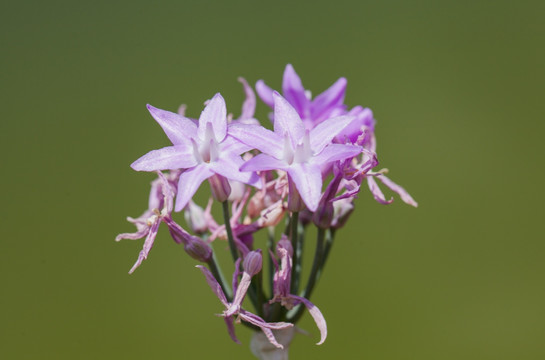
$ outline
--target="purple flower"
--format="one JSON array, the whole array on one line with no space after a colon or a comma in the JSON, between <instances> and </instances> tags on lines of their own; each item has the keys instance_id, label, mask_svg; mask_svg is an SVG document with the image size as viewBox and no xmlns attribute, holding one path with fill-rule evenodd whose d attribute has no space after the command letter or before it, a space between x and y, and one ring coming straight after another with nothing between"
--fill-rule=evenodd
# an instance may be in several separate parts
<instances>
[{"instance_id":1,"label":"purple flower","mask_svg":"<svg viewBox=\"0 0 545 360\"><path fill-rule=\"evenodd\" d=\"M257 125L234 124L230 128L230 134L244 143L263 152L246 162L241 168L242 171L284 170L289 174L290 194L292 198L296 195L292 190L296 190L308 208L312 211L316 210L321 195L322 181L322 175L321 168L339 160L354 157L362 151L361 146L338 144L331 144L332 139L354 118L347 116L334 117L324 121L311 130L307 130L295 109L278 93L274 92L274 132Z\"/></svg>"},{"instance_id":2,"label":"purple flower","mask_svg":"<svg viewBox=\"0 0 545 360\"><path fill-rule=\"evenodd\" d=\"M239 168L244 163L239 155L250 149L228 133L225 101L218 92L211 100L200 115L198 126L191 120L180 115L148 106L150 113L163 129L173 145L157 150L151 151L134 162L131 166L134 170L141 171L184 169L179 178L175 210L179 211L183 209L191 199L203 181L214 176L238 181L255 186L260 187L259 179L255 174L239 172ZM216 184L218 179L214 178Z\"/></svg>"},{"instance_id":3,"label":"purple flower","mask_svg":"<svg viewBox=\"0 0 545 360\"><path fill-rule=\"evenodd\" d=\"M291 64L288 64L285 69L283 78L282 91L285 98L295 109L308 129L311 129L321 122L331 117L337 116L346 113L346 106L343 104L347 82L345 78L339 78L332 86L312 100L310 98L310 92L306 90L303 86L300 78L295 71ZM274 108L275 103L272 89L265 84L263 80L259 80L256 84L256 90L261 99L270 107Z\"/></svg>"},{"instance_id":4,"label":"purple flower","mask_svg":"<svg viewBox=\"0 0 545 360\"><path fill-rule=\"evenodd\" d=\"M234 342L240 343L235 334L234 327L234 318L235 314L240 320L247 322L260 328L271 343L278 348L284 348L277 341L274 336L272 330L276 330L288 328L293 326L293 324L284 322L268 323L258 316L242 309L241 305L251 281L251 277L261 270L261 254L258 252L251 252L246 255L244 263L244 270L240 284L237 287L237 281L238 273L236 270L233 277L233 281L235 290L235 297L232 303L229 303L220 285L209 270L203 266L197 266L204 274L209 285L214 293L225 307L225 309L221 315L224 319L230 336ZM235 263L235 269L239 269L240 259Z\"/></svg>"},{"instance_id":5,"label":"purple flower","mask_svg":"<svg viewBox=\"0 0 545 360\"><path fill-rule=\"evenodd\" d=\"M283 235L277 246L276 252L280 260L280 266L275 262L276 271L274 275L273 283L274 295L273 299L268 303L280 302L282 306L289 310L298 304L303 303L315 321L318 328L321 334L321 339L317 344L319 345L323 343L327 336L327 325L325 319L319 309L311 302L305 298L291 294L290 290L293 248L286 235Z\"/></svg>"}]
</instances>

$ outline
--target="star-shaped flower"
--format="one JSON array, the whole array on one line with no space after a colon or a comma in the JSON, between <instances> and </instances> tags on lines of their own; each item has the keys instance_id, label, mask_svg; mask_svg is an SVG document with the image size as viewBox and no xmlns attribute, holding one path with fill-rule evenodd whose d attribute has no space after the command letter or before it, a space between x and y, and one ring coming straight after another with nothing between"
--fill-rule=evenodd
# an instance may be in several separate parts
<instances>
[{"instance_id":1,"label":"star-shaped flower","mask_svg":"<svg viewBox=\"0 0 545 360\"><path fill-rule=\"evenodd\" d=\"M184 169L179 178L175 210L180 211L186 206L204 180L214 177L214 183L218 183L216 176L238 181L255 186L260 187L259 178L253 173L246 173L238 171L244 160L239 156L250 148L230 135L228 130L226 108L224 98L218 93L210 101L201 114L197 126L193 121L178 114L148 106L150 113L163 129L173 145L157 150L151 151L134 162L131 166L134 170L141 171Z\"/></svg>"},{"instance_id":2,"label":"star-shaped flower","mask_svg":"<svg viewBox=\"0 0 545 360\"><path fill-rule=\"evenodd\" d=\"M230 128L230 134L244 143L263 152L246 162L241 168L242 171L282 170L288 172L290 185L290 196L294 196L294 190L299 193L304 203L311 211L315 211L321 196L322 180L322 167L326 167L332 162L356 156L362 151L362 147L356 145L342 144L333 144L332 139L348 124L354 119L349 116L341 116L328 119L319 124L311 130L307 130L294 107L278 93L274 91L274 132L257 125L234 124Z\"/></svg>"},{"instance_id":3,"label":"star-shaped flower","mask_svg":"<svg viewBox=\"0 0 545 360\"><path fill-rule=\"evenodd\" d=\"M292 65L288 64L285 69L283 77L282 91L285 98L295 109L305 124L307 128L311 129L319 123L331 117L337 116L346 113L346 106L343 104L347 82L345 78L341 77L328 89L313 99L310 99L310 92L304 88L301 80L295 71ZM260 97L269 107L274 108L274 101L273 90L265 84L263 80L259 80L256 84L256 91Z\"/></svg>"}]
</instances>

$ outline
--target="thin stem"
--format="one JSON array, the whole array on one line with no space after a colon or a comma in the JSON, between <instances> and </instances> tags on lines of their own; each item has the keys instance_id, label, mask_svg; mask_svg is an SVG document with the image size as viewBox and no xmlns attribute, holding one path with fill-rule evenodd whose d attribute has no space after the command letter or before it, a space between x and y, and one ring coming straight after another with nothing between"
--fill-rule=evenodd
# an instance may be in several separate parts
<instances>
[{"instance_id":1,"label":"thin stem","mask_svg":"<svg viewBox=\"0 0 545 360\"><path fill-rule=\"evenodd\" d=\"M323 255L323 258L320 269L320 273L322 272L325 267L325 265L329 256L329 254L333 245L335 236L335 229L328 229L326 233L326 242Z\"/></svg>"},{"instance_id":2,"label":"thin stem","mask_svg":"<svg viewBox=\"0 0 545 360\"><path fill-rule=\"evenodd\" d=\"M310 299L311 294L320 275L320 271L323 261L324 248L325 230L318 227L317 240L315 254L311 271L306 287L301 296ZM303 315L304 306L299 305L291 314L288 314L288 320L294 323Z\"/></svg>"},{"instance_id":3,"label":"thin stem","mask_svg":"<svg viewBox=\"0 0 545 360\"><path fill-rule=\"evenodd\" d=\"M234 239L230 222L229 205L227 200L223 202L222 201L223 214L228 241L232 257L233 257L233 261L237 262L236 261L239 257L238 250L235 243Z\"/></svg>"},{"instance_id":4,"label":"thin stem","mask_svg":"<svg viewBox=\"0 0 545 360\"><path fill-rule=\"evenodd\" d=\"M212 253L212 257L211 258L207 263L211 272L214 276L220 285L228 301L231 302L232 300L232 291L229 286L228 286L226 281L220 268L214 253Z\"/></svg>"},{"instance_id":5,"label":"thin stem","mask_svg":"<svg viewBox=\"0 0 545 360\"><path fill-rule=\"evenodd\" d=\"M274 293L274 271L275 273L274 265L271 253L274 254L275 250L274 227L269 227L268 230L267 246L268 250L268 254L269 281L270 291L271 297Z\"/></svg>"},{"instance_id":6,"label":"thin stem","mask_svg":"<svg viewBox=\"0 0 545 360\"><path fill-rule=\"evenodd\" d=\"M301 257L300 250L299 238L298 233L298 222L299 212L292 212L291 216L290 225L290 238L293 249L293 257L292 259L294 268L293 266L291 277L291 286L292 292L297 293L297 287L298 289L301 267L299 258Z\"/></svg>"}]
</instances>

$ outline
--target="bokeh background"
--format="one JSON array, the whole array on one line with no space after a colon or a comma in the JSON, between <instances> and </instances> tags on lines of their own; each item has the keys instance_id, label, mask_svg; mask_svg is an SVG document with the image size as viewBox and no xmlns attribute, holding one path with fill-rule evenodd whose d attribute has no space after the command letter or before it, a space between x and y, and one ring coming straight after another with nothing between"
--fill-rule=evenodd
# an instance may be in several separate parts
<instances>
[{"instance_id":1,"label":"bokeh background","mask_svg":"<svg viewBox=\"0 0 545 360\"><path fill-rule=\"evenodd\" d=\"M390 169L390 177L405 187L421 204L417 210L397 200L390 206L381 206L364 190L349 225L341 231L323 277L312 299L326 315L330 334L324 346L314 346L319 336L307 314L300 325L310 336L298 335L292 347L292 358L333 359L545 359L544 166L545 3L541 1L272 1L50 1L4 1L0 6L1 195L0 326L0 359L250 359L248 329L237 327L243 346L231 342L220 319L214 316L222 307L190 260L162 229L149 259L132 275L127 275L143 242L114 242L115 234L134 230L124 216L138 216L146 207L151 175L132 171L128 164L146 152L169 144L167 138L146 111L145 103L175 111L182 102L188 105L188 115L198 117L204 101L220 90L226 99L229 111L239 115L243 94L237 76L244 76L253 84L258 78L279 89L284 65L292 63L309 89L316 95L342 75L349 79L346 104L370 106L376 115L380 165ZM264 120L268 109L261 103L257 114Z\"/></svg>"}]
</instances>

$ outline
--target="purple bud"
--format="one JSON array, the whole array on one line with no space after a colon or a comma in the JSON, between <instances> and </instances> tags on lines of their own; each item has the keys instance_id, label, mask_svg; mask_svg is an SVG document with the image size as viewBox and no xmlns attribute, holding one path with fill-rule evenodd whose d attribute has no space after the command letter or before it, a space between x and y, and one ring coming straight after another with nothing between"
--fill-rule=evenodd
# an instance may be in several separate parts
<instances>
[{"instance_id":1,"label":"purple bud","mask_svg":"<svg viewBox=\"0 0 545 360\"><path fill-rule=\"evenodd\" d=\"M341 199L334 202L334 211L333 218L331 223L331 227L337 229L341 227L345 224L352 212L354 208L353 199L349 198L344 198L346 199Z\"/></svg>"},{"instance_id":2,"label":"purple bud","mask_svg":"<svg viewBox=\"0 0 545 360\"><path fill-rule=\"evenodd\" d=\"M204 241L199 238L194 236L190 236L187 242L184 246L184 250L193 258L199 261L203 262L207 262L211 259L212 255L212 250L210 246Z\"/></svg>"},{"instance_id":3,"label":"purple bud","mask_svg":"<svg viewBox=\"0 0 545 360\"><path fill-rule=\"evenodd\" d=\"M289 189L288 196L288 205L287 207L289 211L294 212L298 212L304 209L305 208L305 204L291 178L288 178Z\"/></svg>"},{"instance_id":4,"label":"purple bud","mask_svg":"<svg viewBox=\"0 0 545 360\"><path fill-rule=\"evenodd\" d=\"M189 201L189 202L185 209L184 213L184 217L189 227L192 232L200 235L206 233L208 229L208 225L205 218L205 213L204 209L197 205L193 201Z\"/></svg>"},{"instance_id":5,"label":"purple bud","mask_svg":"<svg viewBox=\"0 0 545 360\"><path fill-rule=\"evenodd\" d=\"M293 254L293 248L291 243L287 236L284 234L282 234L282 236L280 240L278 241L277 246L277 256L281 257L278 251L278 250L282 248L286 250L287 250L289 256L291 257Z\"/></svg>"},{"instance_id":6,"label":"purple bud","mask_svg":"<svg viewBox=\"0 0 545 360\"><path fill-rule=\"evenodd\" d=\"M228 199L231 192L231 188L228 181L225 177L215 174L208 179L210 184L212 195L214 199L220 202L224 202Z\"/></svg>"},{"instance_id":7,"label":"purple bud","mask_svg":"<svg viewBox=\"0 0 545 360\"><path fill-rule=\"evenodd\" d=\"M253 276L260 272L262 268L262 260L261 249L260 249L256 251L250 251L245 257L243 261L243 270L251 276Z\"/></svg>"},{"instance_id":8,"label":"purple bud","mask_svg":"<svg viewBox=\"0 0 545 360\"><path fill-rule=\"evenodd\" d=\"M334 210L333 204L329 201L321 201L316 211L313 215L313 221L318 228L325 229L331 227L331 223L333 218Z\"/></svg>"}]
</instances>

